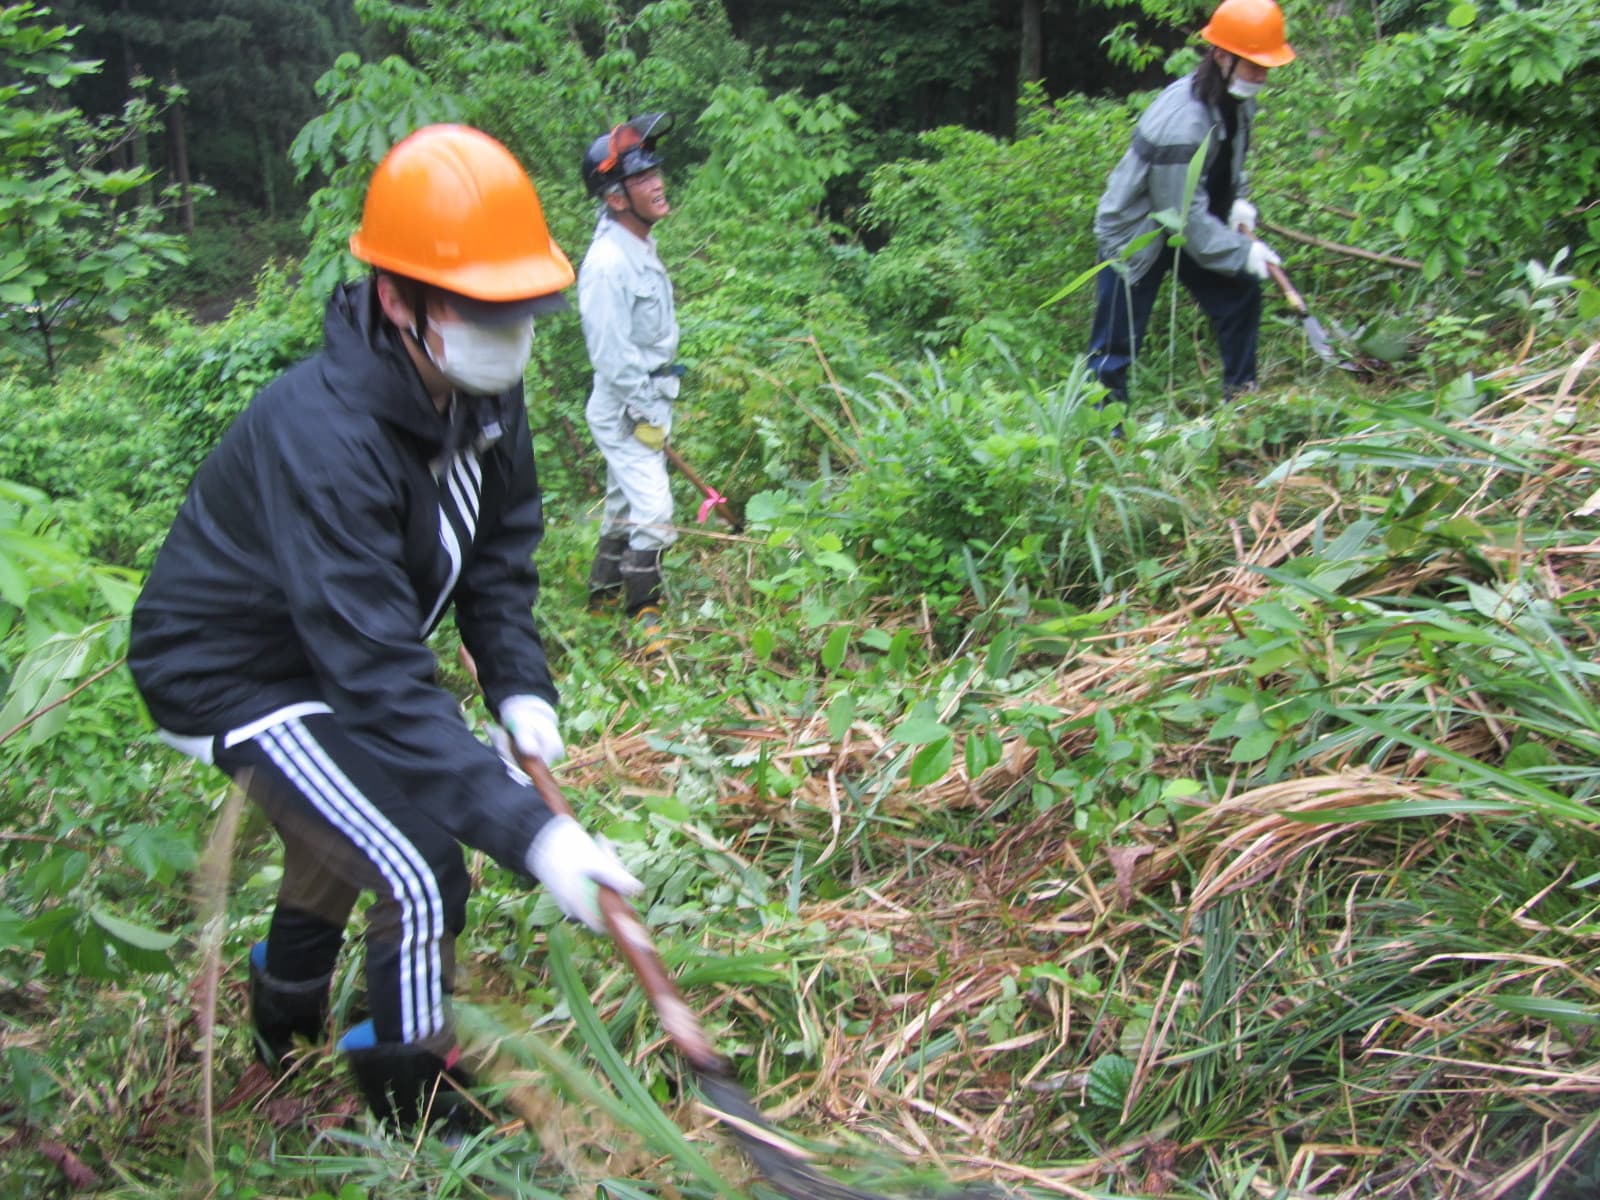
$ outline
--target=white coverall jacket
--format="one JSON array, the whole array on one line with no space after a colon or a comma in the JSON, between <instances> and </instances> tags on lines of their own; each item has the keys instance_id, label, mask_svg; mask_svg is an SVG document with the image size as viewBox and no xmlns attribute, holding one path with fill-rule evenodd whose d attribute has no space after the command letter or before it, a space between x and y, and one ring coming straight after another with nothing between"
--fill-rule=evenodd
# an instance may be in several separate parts
<instances>
[{"instance_id":1,"label":"white coverall jacket","mask_svg":"<svg viewBox=\"0 0 1600 1200\"><path fill-rule=\"evenodd\" d=\"M587 425L607 464L606 496L600 536L627 529L632 550L662 549L676 540L664 452L649 449L632 435L636 424L652 424L670 432L680 379L670 369L680 341L672 290L653 237L640 238L603 213L578 274L578 304L593 375L593 386L586 410Z\"/></svg>"}]
</instances>

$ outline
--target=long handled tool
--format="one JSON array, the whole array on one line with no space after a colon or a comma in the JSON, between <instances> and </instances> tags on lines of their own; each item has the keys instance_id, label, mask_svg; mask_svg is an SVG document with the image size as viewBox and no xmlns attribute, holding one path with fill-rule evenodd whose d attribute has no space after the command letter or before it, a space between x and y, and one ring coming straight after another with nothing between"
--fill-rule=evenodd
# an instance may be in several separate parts
<instances>
[{"instance_id":1,"label":"long handled tool","mask_svg":"<svg viewBox=\"0 0 1600 1200\"><path fill-rule=\"evenodd\" d=\"M1279 263L1268 262L1266 267L1269 277L1279 289L1289 307L1300 319L1309 345L1318 358L1331 366L1359 373L1365 373L1365 368L1340 356L1333 348L1319 320L1311 313L1305 300L1289 279ZM1242 224L1236 227L1240 233L1253 236L1252 228Z\"/></svg>"},{"instance_id":2,"label":"long handled tool","mask_svg":"<svg viewBox=\"0 0 1600 1200\"><path fill-rule=\"evenodd\" d=\"M1319 320L1311 313L1305 300L1278 264L1269 262L1266 267L1270 278L1277 285L1290 309L1300 318L1308 343L1315 354L1323 361L1333 366L1354 370L1359 369L1353 364L1345 361L1334 350Z\"/></svg>"},{"instance_id":3,"label":"long handled tool","mask_svg":"<svg viewBox=\"0 0 1600 1200\"><path fill-rule=\"evenodd\" d=\"M638 979L670 1040L690 1065L711 1111L759 1172L780 1191L794 1200L884 1200L877 1196L825 1178L808 1166L806 1152L783 1136L763 1116L736 1079L731 1064L717 1052L666 969L646 928L627 899L608 887L599 887L599 908L609 934ZM556 779L542 760L521 752L510 744L518 764L553 813L571 816L573 811ZM460 658L475 682L478 676L471 657L463 647Z\"/></svg>"},{"instance_id":4,"label":"long handled tool","mask_svg":"<svg viewBox=\"0 0 1600 1200\"><path fill-rule=\"evenodd\" d=\"M715 510L735 533L742 529L742 523L728 504L726 498L702 480L671 444L667 443L664 447L665 454L674 467L702 492L706 499L700 509L699 522L703 524L709 511Z\"/></svg>"},{"instance_id":5,"label":"long handled tool","mask_svg":"<svg viewBox=\"0 0 1600 1200\"><path fill-rule=\"evenodd\" d=\"M880 1198L820 1176L806 1163L807 1153L780 1134L764 1117L736 1079L731 1065L714 1047L668 973L642 921L627 900L608 887L599 888L599 906L609 934L644 989L669 1039L690 1065L711 1111L762 1175L779 1190L798 1200L876 1200ZM517 760L553 812L571 815L572 809L543 761L517 753Z\"/></svg>"}]
</instances>

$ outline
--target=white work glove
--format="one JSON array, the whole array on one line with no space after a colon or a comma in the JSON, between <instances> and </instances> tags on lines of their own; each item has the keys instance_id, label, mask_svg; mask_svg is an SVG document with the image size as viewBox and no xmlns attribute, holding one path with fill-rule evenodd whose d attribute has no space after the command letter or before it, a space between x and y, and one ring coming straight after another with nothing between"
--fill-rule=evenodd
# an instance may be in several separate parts
<instances>
[{"instance_id":1,"label":"white work glove","mask_svg":"<svg viewBox=\"0 0 1600 1200\"><path fill-rule=\"evenodd\" d=\"M1253 233L1257 225L1258 213L1256 206L1247 199L1241 198L1234 200L1229 211L1228 224L1231 229L1249 234Z\"/></svg>"},{"instance_id":2,"label":"white work glove","mask_svg":"<svg viewBox=\"0 0 1600 1200\"><path fill-rule=\"evenodd\" d=\"M555 815L542 828L529 847L526 857L527 870L543 884L564 914L579 921L596 933L606 929L598 906L598 887L604 885L627 897L638 895L643 889L643 884L627 870L609 846L593 838L571 816Z\"/></svg>"},{"instance_id":3,"label":"white work glove","mask_svg":"<svg viewBox=\"0 0 1600 1200\"><path fill-rule=\"evenodd\" d=\"M1249 246L1245 268L1249 274L1259 279L1266 279L1268 275L1268 266L1281 264L1281 258L1263 242L1256 240Z\"/></svg>"},{"instance_id":4,"label":"white work glove","mask_svg":"<svg viewBox=\"0 0 1600 1200\"><path fill-rule=\"evenodd\" d=\"M512 695L501 704L500 719L518 750L526 755L539 758L548 766L553 766L567 755L559 730L555 710L547 701L533 695Z\"/></svg>"}]
</instances>

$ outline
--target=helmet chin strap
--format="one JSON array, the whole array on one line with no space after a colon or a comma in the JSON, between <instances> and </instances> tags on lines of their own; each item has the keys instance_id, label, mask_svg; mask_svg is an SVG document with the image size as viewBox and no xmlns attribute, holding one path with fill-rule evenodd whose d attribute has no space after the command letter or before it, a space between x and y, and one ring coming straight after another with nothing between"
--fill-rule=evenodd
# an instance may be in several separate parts
<instances>
[{"instance_id":1,"label":"helmet chin strap","mask_svg":"<svg viewBox=\"0 0 1600 1200\"><path fill-rule=\"evenodd\" d=\"M626 178L621 183L623 193L626 198L629 213L648 229L655 223L655 219L646 216L637 209L632 191L628 188Z\"/></svg>"},{"instance_id":2,"label":"helmet chin strap","mask_svg":"<svg viewBox=\"0 0 1600 1200\"><path fill-rule=\"evenodd\" d=\"M425 339L429 328L428 315L428 286L419 281L409 280L403 297L412 313L412 328L407 331L424 353L429 354Z\"/></svg>"}]
</instances>

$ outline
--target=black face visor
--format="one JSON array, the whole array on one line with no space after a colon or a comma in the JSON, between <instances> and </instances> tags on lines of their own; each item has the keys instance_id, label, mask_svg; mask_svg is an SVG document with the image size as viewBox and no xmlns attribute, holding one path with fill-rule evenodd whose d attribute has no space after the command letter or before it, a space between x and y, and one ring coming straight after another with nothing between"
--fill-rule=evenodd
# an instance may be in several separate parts
<instances>
[{"instance_id":1,"label":"black face visor","mask_svg":"<svg viewBox=\"0 0 1600 1200\"><path fill-rule=\"evenodd\" d=\"M566 297L559 293L506 301L488 301L466 296L435 286L433 293L448 303L465 321L484 326L497 326L510 324L535 316L567 311L571 307Z\"/></svg>"}]
</instances>

